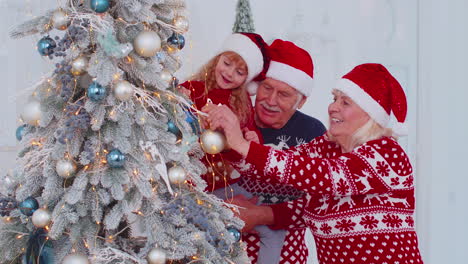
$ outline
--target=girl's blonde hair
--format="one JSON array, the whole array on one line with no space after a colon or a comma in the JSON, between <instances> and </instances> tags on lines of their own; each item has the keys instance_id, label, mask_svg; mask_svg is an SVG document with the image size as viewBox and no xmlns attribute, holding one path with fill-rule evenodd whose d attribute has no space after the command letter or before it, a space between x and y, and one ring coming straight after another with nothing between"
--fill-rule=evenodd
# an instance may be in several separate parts
<instances>
[{"instance_id":1,"label":"girl's blonde hair","mask_svg":"<svg viewBox=\"0 0 468 264\"><path fill-rule=\"evenodd\" d=\"M205 95L211 90L217 88L215 73L215 69L220 59L223 55L236 64L240 63L244 64L247 71L249 70L246 63L241 56L236 53L232 51L227 51L219 54L213 58L206 64L202 66L198 73L193 77L193 80L202 81L205 83ZM240 87L234 88L229 101L230 107L238 117L242 127L244 126L249 122L250 114L252 110L250 106L251 106L250 99L245 88L245 82Z\"/></svg>"}]
</instances>

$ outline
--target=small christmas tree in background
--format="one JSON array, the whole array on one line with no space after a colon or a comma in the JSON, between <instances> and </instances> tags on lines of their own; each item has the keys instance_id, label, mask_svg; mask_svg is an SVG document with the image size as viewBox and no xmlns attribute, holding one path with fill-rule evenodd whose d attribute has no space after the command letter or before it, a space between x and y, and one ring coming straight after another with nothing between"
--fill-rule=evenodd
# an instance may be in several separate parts
<instances>
[{"instance_id":1,"label":"small christmas tree in background","mask_svg":"<svg viewBox=\"0 0 468 264\"><path fill-rule=\"evenodd\" d=\"M235 22L233 27L233 31L234 33L241 32L255 32L254 22L253 21L253 17L250 6L249 0L239 0L237 4L236 13L236 17Z\"/></svg>"},{"instance_id":2,"label":"small christmas tree in background","mask_svg":"<svg viewBox=\"0 0 468 264\"><path fill-rule=\"evenodd\" d=\"M181 263L248 263L240 236L241 222L223 202L203 192L206 184L199 176L207 171L199 159L204 155L198 143L196 119L190 110L191 103L176 93L178 81L173 75L181 65L176 53L185 46L184 34L188 29L184 0L69 0L66 4L19 26L11 34L16 38L36 34L43 35L36 47L40 54L54 61L56 68L39 82L20 116L24 124L16 130L21 147L14 172L0 179L3 196L0 200L0 263Z\"/></svg>"}]
</instances>

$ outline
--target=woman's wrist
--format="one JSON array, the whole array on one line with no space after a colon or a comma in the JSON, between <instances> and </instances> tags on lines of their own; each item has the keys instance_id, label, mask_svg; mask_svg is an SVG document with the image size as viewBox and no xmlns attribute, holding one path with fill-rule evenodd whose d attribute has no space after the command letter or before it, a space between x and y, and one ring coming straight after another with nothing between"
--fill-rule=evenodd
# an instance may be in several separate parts
<instances>
[{"instance_id":1,"label":"woman's wrist","mask_svg":"<svg viewBox=\"0 0 468 264\"><path fill-rule=\"evenodd\" d=\"M232 148L238 152L238 153L242 155L243 158L246 158L248 154L250 146L250 142L247 141L243 139L242 141L237 144L236 145L234 149L234 147Z\"/></svg>"}]
</instances>

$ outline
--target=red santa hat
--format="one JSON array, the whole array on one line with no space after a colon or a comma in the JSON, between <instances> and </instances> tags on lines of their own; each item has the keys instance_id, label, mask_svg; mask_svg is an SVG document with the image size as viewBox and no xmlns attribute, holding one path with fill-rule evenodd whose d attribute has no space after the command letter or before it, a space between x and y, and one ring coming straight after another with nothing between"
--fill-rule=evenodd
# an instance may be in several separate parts
<instances>
[{"instance_id":1,"label":"red santa hat","mask_svg":"<svg viewBox=\"0 0 468 264\"><path fill-rule=\"evenodd\" d=\"M271 60L266 76L267 77L281 81L286 83L300 92L307 97L311 94L313 83L313 74L314 68L312 59L309 53L303 49L288 41L284 41L280 39L276 39L269 47L269 53Z\"/></svg>"},{"instance_id":2,"label":"red santa hat","mask_svg":"<svg viewBox=\"0 0 468 264\"><path fill-rule=\"evenodd\" d=\"M377 123L386 128L390 127L390 117L392 112L398 123L391 128L396 135L402 136L407 134L407 129L405 122L407 111L407 103L404 91L399 83L383 65L379 64L368 63L359 65L342 77L339 81L336 89L341 91L347 95L375 120Z\"/></svg>"},{"instance_id":3,"label":"red santa hat","mask_svg":"<svg viewBox=\"0 0 468 264\"><path fill-rule=\"evenodd\" d=\"M265 79L265 74L269 66L270 62L268 54L268 45L259 34L253 33L241 33L243 32L231 34L225 41L220 52L232 51L240 55L247 65L248 69L248 75L245 83L247 84L247 89L250 94L255 94L258 84L255 82L261 81Z\"/></svg>"}]
</instances>

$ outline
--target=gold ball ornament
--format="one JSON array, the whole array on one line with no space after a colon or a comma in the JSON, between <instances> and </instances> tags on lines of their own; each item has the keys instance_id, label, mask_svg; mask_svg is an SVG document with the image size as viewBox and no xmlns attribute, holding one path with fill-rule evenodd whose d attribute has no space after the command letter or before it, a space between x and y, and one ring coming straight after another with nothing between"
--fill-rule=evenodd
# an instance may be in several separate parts
<instances>
[{"instance_id":1,"label":"gold ball ornament","mask_svg":"<svg viewBox=\"0 0 468 264\"><path fill-rule=\"evenodd\" d=\"M54 11L51 18L53 27L59 30L63 30L67 29L70 23L70 19L66 12L60 9L57 9L59 10Z\"/></svg>"},{"instance_id":2,"label":"gold ball ornament","mask_svg":"<svg viewBox=\"0 0 468 264\"><path fill-rule=\"evenodd\" d=\"M171 183L175 184L179 184L184 182L186 178L186 173L184 169L180 166L173 166L175 167L171 167L168 171L168 177Z\"/></svg>"},{"instance_id":3,"label":"gold ball ornament","mask_svg":"<svg viewBox=\"0 0 468 264\"><path fill-rule=\"evenodd\" d=\"M136 52L138 54L143 57L151 57L155 56L157 52L161 49L161 40L159 36L156 32L152 31L141 31L137 36L134 40L134 41L133 45Z\"/></svg>"},{"instance_id":4,"label":"gold ball ornament","mask_svg":"<svg viewBox=\"0 0 468 264\"><path fill-rule=\"evenodd\" d=\"M37 126L42 116L42 113L40 103L37 101L29 101L25 106L21 115L22 118L24 122L28 124L33 126Z\"/></svg>"},{"instance_id":5,"label":"gold ball ornament","mask_svg":"<svg viewBox=\"0 0 468 264\"><path fill-rule=\"evenodd\" d=\"M64 258L62 263L65 264L90 264L88 257L87 257L84 255L76 253L68 255Z\"/></svg>"},{"instance_id":6,"label":"gold ball ornament","mask_svg":"<svg viewBox=\"0 0 468 264\"><path fill-rule=\"evenodd\" d=\"M204 151L205 152L209 154L217 154L224 150L226 146L227 145L225 135L218 131L208 130L210 129L206 130L201 134L200 139L201 146Z\"/></svg>"},{"instance_id":7,"label":"gold ball ornament","mask_svg":"<svg viewBox=\"0 0 468 264\"><path fill-rule=\"evenodd\" d=\"M114 87L114 93L115 97L121 101L127 101L131 99L134 94L134 89L133 85L129 82L125 80L121 80L116 83Z\"/></svg>"},{"instance_id":8,"label":"gold ball ornament","mask_svg":"<svg viewBox=\"0 0 468 264\"><path fill-rule=\"evenodd\" d=\"M75 173L77 168L74 162L70 160L65 159L63 160L59 160L56 165L56 171L59 176L66 179L71 178Z\"/></svg>"},{"instance_id":9,"label":"gold ball ornament","mask_svg":"<svg viewBox=\"0 0 468 264\"><path fill-rule=\"evenodd\" d=\"M166 254L163 250L156 248L154 248L148 253L147 258L149 264L162 264L166 263Z\"/></svg>"},{"instance_id":10,"label":"gold ball ornament","mask_svg":"<svg viewBox=\"0 0 468 264\"><path fill-rule=\"evenodd\" d=\"M51 214L47 209L41 208L33 212L32 218L32 222L36 228L43 228L50 224L52 218Z\"/></svg>"},{"instance_id":11,"label":"gold ball ornament","mask_svg":"<svg viewBox=\"0 0 468 264\"><path fill-rule=\"evenodd\" d=\"M167 83L168 86L171 82L172 82L173 78L172 74L167 70L163 70L159 73L161 80L166 83Z\"/></svg>"},{"instance_id":12,"label":"gold ball ornament","mask_svg":"<svg viewBox=\"0 0 468 264\"><path fill-rule=\"evenodd\" d=\"M82 75L87 72L87 70L89 62L88 58L81 56L72 61L71 66L72 67L70 71L74 76L78 76Z\"/></svg>"},{"instance_id":13,"label":"gold ball ornament","mask_svg":"<svg viewBox=\"0 0 468 264\"><path fill-rule=\"evenodd\" d=\"M182 16L177 16L174 20L174 25L177 29L178 30L182 33L184 33L188 31L189 27L189 23L186 17Z\"/></svg>"}]
</instances>

